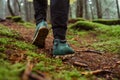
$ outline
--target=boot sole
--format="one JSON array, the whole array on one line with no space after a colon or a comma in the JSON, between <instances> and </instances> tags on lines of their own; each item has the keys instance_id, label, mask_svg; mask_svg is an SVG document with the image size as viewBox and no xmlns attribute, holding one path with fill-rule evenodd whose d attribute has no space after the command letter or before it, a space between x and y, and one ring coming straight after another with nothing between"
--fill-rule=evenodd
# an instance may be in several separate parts
<instances>
[{"instance_id":1,"label":"boot sole","mask_svg":"<svg viewBox=\"0 0 120 80\"><path fill-rule=\"evenodd\" d=\"M49 30L45 27L43 27L43 29L42 27L36 35L32 43L33 44L39 47L40 48L44 48L45 46L45 40L48 34Z\"/></svg>"}]
</instances>

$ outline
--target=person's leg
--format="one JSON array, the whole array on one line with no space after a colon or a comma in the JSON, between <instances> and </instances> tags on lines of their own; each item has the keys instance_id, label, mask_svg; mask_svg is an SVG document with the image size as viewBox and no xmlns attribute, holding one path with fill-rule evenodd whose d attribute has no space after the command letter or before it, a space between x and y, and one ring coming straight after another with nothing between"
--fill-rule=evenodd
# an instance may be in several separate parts
<instances>
[{"instance_id":1,"label":"person's leg","mask_svg":"<svg viewBox=\"0 0 120 80\"><path fill-rule=\"evenodd\" d=\"M33 3L35 12L35 16L36 24L40 23L43 19L44 20L46 21L46 17L47 7L47 0L33 0Z\"/></svg>"},{"instance_id":2,"label":"person's leg","mask_svg":"<svg viewBox=\"0 0 120 80\"><path fill-rule=\"evenodd\" d=\"M60 55L73 54L74 52L74 51L66 42L66 37L67 23L68 19L69 5L69 0L51 0L51 14L52 26L54 38L53 53L53 55Z\"/></svg>"},{"instance_id":3,"label":"person's leg","mask_svg":"<svg viewBox=\"0 0 120 80\"><path fill-rule=\"evenodd\" d=\"M64 40L65 38L67 27L68 16L69 8L69 0L51 0L51 14L52 26L54 37L55 38Z\"/></svg>"},{"instance_id":4,"label":"person's leg","mask_svg":"<svg viewBox=\"0 0 120 80\"><path fill-rule=\"evenodd\" d=\"M46 18L47 4L47 0L33 0L34 7L35 13L36 26L37 24L36 29L36 30L35 34L33 38L33 42L32 43L37 46L41 48L44 48L45 44L45 40L47 36L48 32L47 23L46 22Z\"/></svg>"}]
</instances>

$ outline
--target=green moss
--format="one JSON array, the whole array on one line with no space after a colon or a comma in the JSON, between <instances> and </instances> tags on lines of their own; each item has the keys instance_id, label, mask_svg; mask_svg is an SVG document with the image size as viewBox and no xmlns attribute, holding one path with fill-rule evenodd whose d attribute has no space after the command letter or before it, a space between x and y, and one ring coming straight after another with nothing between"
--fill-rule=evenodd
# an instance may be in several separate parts
<instances>
[{"instance_id":1,"label":"green moss","mask_svg":"<svg viewBox=\"0 0 120 80\"><path fill-rule=\"evenodd\" d=\"M40 62L37 64L35 65L37 66L33 69L38 70L39 70L43 72L49 72L55 70L55 66L53 65L49 65L44 62L46 61L42 61Z\"/></svg>"},{"instance_id":2,"label":"green moss","mask_svg":"<svg viewBox=\"0 0 120 80\"><path fill-rule=\"evenodd\" d=\"M25 65L18 63L14 64L10 64L9 62L2 59L0 59L0 80L20 80L20 73L26 68L24 67Z\"/></svg>"},{"instance_id":3,"label":"green moss","mask_svg":"<svg viewBox=\"0 0 120 80\"><path fill-rule=\"evenodd\" d=\"M0 44L3 45L12 45L17 47L23 50L33 50L33 51L37 48L35 46L29 43L23 42L24 41L19 41L15 39L9 38L0 38Z\"/></svg>"},{"instance_id":4,"label":"green moss","mask_svg":"<svg viewBox=\"0 0 120 80\"><path fill-rule=\"evenodd\" d=\"M81 18L71 18L73 19L69 19L68 23L76 23L78 21L85 21L85 19Z\"/></svg>"},{"instance_id":5,"label":"green moss","mask_svg":"<svg viewBox=\"0 0 120 80\"><path fill-rule=\"evenodd\" d=\"M69 27L73 28L71 29L82 30L88 30L86 31L91 30L96 30L94 29L102 26L106 26L101 24L91 22L89 21L79 21Z\"/></svg>"},{"instance_id":6,"label":"green moss","mask_svg":"<svg viewBox=\"0 0 120 80\"><path fill-rule=\"evenodd\" d=\"M100 40L96 43L92 44L92 46L96 49L101 51L105 51L109 52L116 53L120 54L120 48L119 47L120 43L120 39L119 41L120 37L120 26L107 26L105 27L100 27L96 29L95 34L98 36L96 37Z\"/></svg>"},{"instance_id":7,"label":"green moss","mask_svg":"<svg viewBox=\"0 0 120 80\"><path fill-rule=\"evenodd\" d=\"M56 79L61 80L74 80L75 77L75 80L88 80L84 77L81 77L81 74L76 70L69 71L63 70L61 72L54 74L57 76L54 76L55 80L58 80Z\"/></svg>"},{"instance_id":8,"label":"green moss","mask_svg":"<svg viewBox=\"0 0 120 80\"><path fill-rule=\"evenodd\" d=\"M119 25L120 24L120 20L112 20L100 19L95 19L97 20L93 20L93 22L99 23L107 25Z\"/></svg>"},{"instance_id":9,"label":"green moss","mask_svg":"<svg viewBox=\"0 0 120 80\"><path fill-rule=\"evenodd\" d=\"M6 49L4 46L0 46L0 52L4 52Z\"/></svg>"},{"instance_id":10,"label":"green moss","mask_svg":"<svg viewBox=\"0 0 120 80\"><path fill-rule=\"evenodd\" d=\"M23 50L35 50L36 47L34 45L21 41L15 41L17 42L13 42L12 44Z\"/></svg>"},{"instance_id":11,"label":"green moss","mask_svg":"<svg viewBox=\"0 0 120 80\"><path fill-rule=\"evenodd\" d=\"M11 40L12 42L12 39L8 38L0 38L0 44L5 45L6 45L10 43Z\"/></svg>"},{"instance_id":12,"label":"green moss","mask_svg":"<svg viewBox=\"0 0 120 80\"><path fill-rule=\"evenodd\" d=\"M24 21L23 21L21 16L7 16L6 19L11 20L15 22L19 22L24 23Z\"/></svg>"},{"instance_id":13,"label":"green moss","mask_svg":"<svg viewBox=\"0 0 120 80\"><path fill-rule=\"evenodd\" d=\"M23 24L24 20L23 22L22 17L18 16L13 16L12 19L14 22L22 22Z\"/></svg>"},{"instance_id":14,"label":"green moss","mask_svg":"<svg viewBox=\"0 0 120 80\"><path fill-rule=\"evenodd\" d=\"M8 16L5 18L11 20L12 18L12 16Z\"/></svg>"},{"instance_id":15,"label":"green moss","mask_svg":"<svg viewBox=\"0 0 120 80\"><path fill-rule=\"evenodd\" d=\"M35 28L36 25L33 23L29 22L26 22L22 23L17 23L27 28Z\"/></svg>"},{"instance_id":16,"label":"green moss","mask_svg":"<svg viewBox=\"0 0 120 80\"><path fill-rule=\"evenodd\" d=\"M120 45L119 47L120 44L120 40L107 40L109 41L104 41L92 44L94 45L92 46L98 50L105 52L109 52L116 53L120 54Z\"/></svg>"},{"instance_id":17,"label":"green moss","mask_svg":"<svg viewBox=\"0 0 120 80\"><path fill-rule=\"evenodd\" d=\"M20 38L21 37L18 32L17 32L13 30L11 30L7 27L0 24L0 35L1 35L14 38Z\"/></svg>"}]
</instances>

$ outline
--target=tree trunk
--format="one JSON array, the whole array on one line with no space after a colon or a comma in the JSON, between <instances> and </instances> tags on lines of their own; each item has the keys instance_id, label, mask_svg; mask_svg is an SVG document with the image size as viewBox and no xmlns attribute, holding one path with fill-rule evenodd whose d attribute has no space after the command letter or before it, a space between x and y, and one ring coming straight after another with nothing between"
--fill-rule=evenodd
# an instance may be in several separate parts
<instances>
[{"instance_id":1,"label":"tree trunk","mask_svg":"<svg viewBox=\"0 0 120 80\"><path fill-rule=\"evenodd\" d=\"M12 9L11 5L10 4L10 0L8 0L7 3L8 9L11 15L11 16L15 16L15 14L13 10Z\"/></svg>"},{"instance_id":2,"label":"tree trunk","mask_svg":"<svg viewBox=\"0 0 120 80\"><path fill-rule=\"evenodd\" d=\"M79 17L83 17L83 0L77 0L77 11L76 16Z\"/></svg>"},{"instance_id":3,"label":"tree trunk","mask_svg":"<svg viewBox=\"0 0 120 80\"><path fill-rule=\"evenodd\" d=\"M84 0L84 4L85 12L85 18L88 19L89 19L88 7L88 3L87 5L88 1L89 0Z\"/></svg>"},{"instance_id":4,"label":"tree trunk","mask_svg":"<svg viewBox=\"0 0 120 80\"><path fill-rule=\"evenodd\" d=\"M94 19L94 15L92 7L92 4L90 4L90 7L92 19Z\"/></svg>"},{"instance_id":5,"label":"tree trunk","mask_svg":"<svg viewBox=\"0 0 120 80\"><path fill-rule=\"evenodd\" d=\"M119 19L120 17L120 13L119 8L119 4L118 0L116 0L117 9L118 17Z\"/></svg>"},{"instance_id":6,"label":"tree trunk","mask_svg":"<svg viewBox=\"0 0 120 80\"><path fill-rule=\"evenodd\" d=\"M27 0L24 0L25 13L25 18L26 16L25 20L28 21L29 21L29 13L28 8L28 4Z\"/></svg>"},{"instance_id":7,"label":"tree trunk","mask_svg":"<svg viewBox=\"0 0 120 80\"><path fill-rule=\"evenodd\" d=\"M97 0L96 1L97 14L98 18L102 18L102 12L101 5L101 1Z\"/></svg>"}]
</instances>

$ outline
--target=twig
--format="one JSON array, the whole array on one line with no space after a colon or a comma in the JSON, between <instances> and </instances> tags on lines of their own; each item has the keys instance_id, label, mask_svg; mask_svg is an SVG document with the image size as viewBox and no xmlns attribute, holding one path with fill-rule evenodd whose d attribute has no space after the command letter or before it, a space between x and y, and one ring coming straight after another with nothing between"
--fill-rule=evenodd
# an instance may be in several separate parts
<instances>
[{"instance_id":1,"label":"twig","mask_svg":"<svg viewBox=\"0 0 120 80\"><path fill-rule=\"evenodd\" d=\"M33 66L33 65L28 58L26 68L23 75L22 80L29 80L29 76L31 73Z\"/></svg>"},{"instance_id":2,"label":"twig","mask_svg":"<svg viewBox=\"0 0 120 80\"><path fill-rule=\"evenodd\" d=\"M102 55L104 53L96 50L79 50L76 52L87 52L94 53Z\"/></svg>"}]
</instances>

